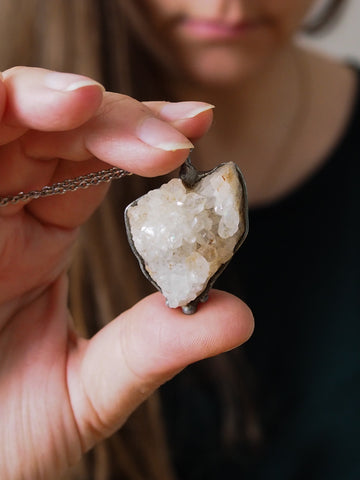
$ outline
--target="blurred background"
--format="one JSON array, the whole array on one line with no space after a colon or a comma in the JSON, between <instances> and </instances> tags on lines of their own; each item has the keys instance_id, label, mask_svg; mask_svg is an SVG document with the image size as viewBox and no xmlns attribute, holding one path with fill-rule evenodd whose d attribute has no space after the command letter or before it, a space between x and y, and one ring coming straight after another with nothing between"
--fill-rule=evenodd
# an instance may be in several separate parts
<instances>
[{"instance_id":1,"label":"blurred background","mask_svg":"<svg viewBox=\"0 0 360 480\"><path fill-rule=\"evenodd\" d=\"M301 38L301 40L312 45L316 48L323 51L328 52L339 57L354 61L355 59L360 67L360 0L347 0L338 22L333 25L320 34L309 37Z\"/></svg>"}]
</instances>

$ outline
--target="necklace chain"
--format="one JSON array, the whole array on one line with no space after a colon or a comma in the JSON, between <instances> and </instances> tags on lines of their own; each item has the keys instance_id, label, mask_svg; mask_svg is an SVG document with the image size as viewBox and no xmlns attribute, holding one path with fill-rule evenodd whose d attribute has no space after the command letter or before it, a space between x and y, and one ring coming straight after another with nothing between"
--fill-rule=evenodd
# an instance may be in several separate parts
<instances>
[{"instance_id":1,"label":"necklace chain","mask_svg":"<svg viewBox=\"0 0 360 480\"><path fill-rule=\"evenodd\" d=\"M40 189L27 192L20 192L15 195L0 197L0 207L6 206L12 204L12 205L30 200L47 197L49 196L60 195L80 189L84 189L103 183L107 183L114 179L119 179L132 173L117 167L112 168L103 170L76 177L71 179L67 179L49 186L45 186Z\"/></svg>"}]
</instances>

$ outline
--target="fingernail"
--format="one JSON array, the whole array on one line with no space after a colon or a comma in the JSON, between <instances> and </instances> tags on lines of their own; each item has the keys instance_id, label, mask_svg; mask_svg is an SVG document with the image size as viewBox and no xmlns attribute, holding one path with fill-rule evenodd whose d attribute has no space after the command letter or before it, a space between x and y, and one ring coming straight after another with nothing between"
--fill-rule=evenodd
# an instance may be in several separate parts
<instances>
[{"instance_id":1,"label":"fingernail","mask_svg":"<svg viewBox=\"0 0 360 480\"><path fill-rule=\"evenodd\" d=\"M102 90L105 91L105 88L99 83L94 81L88 80L83 80L81 81L75 82L69 85L64 91L73 91L84 87L97 85L97 86L101 87Z\"/></svg>"},{"instance_id":2,"label":"fingernail","mask_svg":"<svg viewBox=\"0 0 360 480\"><path fill-rule=\"evenodd\" d=\"M193 118L201 113L215 108L214 105L202 102L190 101L183 102L169 103L162 108L161 113L162 117L169 121L173 121L183 119Z\"/></svg>"},{"instance_id":3,"label":"fingernail","mask_svg":"<svg viewBox=\"0 0 360 480\"><path fill-rule=\"evenodd\" d=\"M153 147L168 151L172 151L184 149L189 149L193 148L193 144L183 135L174 128L165 122L153 117L147 117L140 125L138 128L137 133L138 138L145 143Z\"/></svg>"},{"instance_id":4,"label":"fingernail","mask_svg":"<svg viewBox=\"0 0 360 480\"><path fill-rule=\"evenodd\" d=\"M67 92L72 91L89 86L93 86L95 85L100 86L104 91L104 87L99 83L89 78L77 75L58 72L50 72L45 76L44 81L45 86L51 89L59 91Z\"/></svg>"}]
</instances>

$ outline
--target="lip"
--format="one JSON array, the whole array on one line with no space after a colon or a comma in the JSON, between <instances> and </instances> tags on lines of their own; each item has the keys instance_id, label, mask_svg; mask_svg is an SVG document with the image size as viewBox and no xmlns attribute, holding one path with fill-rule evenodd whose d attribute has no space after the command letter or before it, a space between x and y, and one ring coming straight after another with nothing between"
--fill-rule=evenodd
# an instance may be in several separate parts
<instances>
[{"instance_id":1,"label":"lip","mask_svg":"<svg viewBox=\"0 0 360 480\"><path fill-rule=\"evenodd\" d=\"M184 32L186 34L197 39L210 40L235 40L255 30L260 26L260 22L252 21L226 22L219 20L191 19L187 18L181 22L180 27Z\"/></svg>"}]
</instances>

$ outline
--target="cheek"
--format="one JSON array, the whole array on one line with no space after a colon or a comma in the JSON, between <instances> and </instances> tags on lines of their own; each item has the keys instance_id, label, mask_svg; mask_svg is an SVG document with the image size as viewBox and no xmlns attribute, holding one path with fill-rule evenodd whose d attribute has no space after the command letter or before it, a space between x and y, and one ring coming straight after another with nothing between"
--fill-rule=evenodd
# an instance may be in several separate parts
<instances>
[{"instance_id":1,"label":"cheek","mask_svg":"<svg viewBox=\"0 0 360 480\"><path fill-rule=\"evenodd\" d=\"M181 2L177 2L176 0L142 0L142 4L148 18L156 23L161 24L168 21L168 19L178 15L181 13Z\"/></svg>"},{"instance_id":2,"label":"cheek","mask_svg":"<svg viewBox=\"0 0 360 480\"><path fill-rule=\"evenodd\" d=\"M270 1L264 0L264 6L266 13L266 15L274 27L274 31L280 40L290 39L301 26L306 15L314 3L314 0L272 0Z\"/></svg>"}]
</instances>

